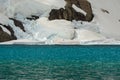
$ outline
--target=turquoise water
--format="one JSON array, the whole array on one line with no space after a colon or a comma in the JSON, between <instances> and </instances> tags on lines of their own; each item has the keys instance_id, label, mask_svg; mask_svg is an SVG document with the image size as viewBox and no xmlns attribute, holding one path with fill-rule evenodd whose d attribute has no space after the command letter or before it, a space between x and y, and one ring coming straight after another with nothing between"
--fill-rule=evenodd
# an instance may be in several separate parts
<instances>
[{"instance_id":1,"label":"turquoise water","mask_svg":"<svg viewBox=\"0 0 120 80\"><path fill-rule=\"evenodd\" d=\"M0 80L120 80L120 46L56 46L46 46L48 45L42 46L28 46L16 45L2 46L1 44L0 49Z\"/></svg>"}]
</instances>

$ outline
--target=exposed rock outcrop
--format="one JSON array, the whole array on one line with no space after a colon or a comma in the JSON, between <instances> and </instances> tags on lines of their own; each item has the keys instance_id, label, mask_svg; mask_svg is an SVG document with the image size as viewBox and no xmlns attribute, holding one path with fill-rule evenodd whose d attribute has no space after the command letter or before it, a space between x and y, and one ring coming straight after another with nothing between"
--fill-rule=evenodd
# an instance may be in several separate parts
<instances>
[{"instance_id":1,"label":"exposed rock outcrop","mask_svg":"<svg viewBox=\"0 0 120 80\"><path fill-rule=\"evenodd\" d=\"M15 35L13 28L9 25L5 25L1 23L0 24L1 26L5 28L9 31L10 31L11 35L4 31L3 30L0 26L0 42L8 41L12 40L16 40L17 38ZM9 19L14 21L15 26L19 27L19 28L25 32L25 30L22 22L13 18L9 18Z\"/></svg>"},{"instance_id":2,"label":"exposed rock outcrop","mask_svg":"<svg viewBox=\"0 0 120 80\"><path fill-rule=\"evenodd\" d=\"M35 20L39 19L39 16L34 15L30 15L32 16L26 18L29 20Z\"/></svg>"},{"instance_id":3,"label":"exposed rock outcrop","mask_svg":"<svg viewBox=\"0 0 120 80\"><path fill-rule=\"evenodd\" d=\"M1 27L0 28L0 42L3 42L13 40L13 37L6 32L5 33Z\"/></svg>"},{"instance_id":4,"label":"exposed rock outcrop","mask_svg":"<svg viewBox=\"0 0 120 80\"><path fill-rule=\"evenodd\" d=\"M100 10L105 13L109 14L111 13L107 10L103 9Z\"/></svg>"},{"instance_id":5,"label":"exposed rock outcrop","mask_svg":"<svg viewBox=\"0 0 120 80\"><path fill-rule=\"evenodd\" d=\"M19 27L21 29L25 32L25 30L22 22L13 18L8 18L14 21L15 26Z\"/></svg>"},{"instance_id":6,"label":"exposed rock outcrop","mask_svg":"<svg viewBox=\"0 0 120 80\"><path fill-rule=\"evenodd\" d=\"M15 35L13 30L11 26L7 25L9 26L6 25L3 25L5 28L9 30L11 34L12 40L16 40L17 38Z\"/></svg>"},{"instance_id":7,"label":"exposed rock outcrop","mask_svg":"<svg viewBox=\"0 0 120 80\"><path fill-rule=\"evenodd\" d=\"M62 8L58 10L56 9L51 10L49 17L49 20L60 19L65 19L70 21L75 20L90 21L92 20L94 16L93 17L92 7L91 9L91 4L86 0L65 0L66 2L65 9ZM79 8L86 12L86 15L85 15L81 13L76 11L72 6L73 4L77 6Z\"/></svg>"},{"instance_id":8,"label":"exposed rock outcrop","mask_svg":"<svg viewBox=\"0 0 120 80\"><path fill-rule=\"evenodd\" d=\"M56 10L58 9L53 9L50 13L50 17L49 18L50 20L59 19L65 19L70 21L75 20L79 20L86 21L86 20L85 16L81 13L77 12L71 7L67 9L60 8L62 9Z\"/></svg>"},{"instance_id":9,"label":"exposed rock outcrop","mask_svg":"<svg viewBox=\"0 0 120 80\"><path fill-rule=\"evenodd\" d=\"M17 38L15 35L13 30L11 26L7 25L4 25L0 23L0 26L4 26L2 27L6 28L9 32L10 30L10 34L12 35L7 34L9 33L4 32L2 28L0 27L0 42L2 42L12 40L16 40Z\"/></svg>"}]
</instances>

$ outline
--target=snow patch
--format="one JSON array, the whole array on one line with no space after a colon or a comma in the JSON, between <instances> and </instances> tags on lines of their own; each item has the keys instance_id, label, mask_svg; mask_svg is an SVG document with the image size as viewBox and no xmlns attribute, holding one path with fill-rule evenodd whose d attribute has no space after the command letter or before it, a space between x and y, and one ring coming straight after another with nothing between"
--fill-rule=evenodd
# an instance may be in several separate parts
<instances>
[{"instance_id":1,"label":"snow patch","mask_svg":"<svg viewBox=\"0 0 120 80\"><path fill-rule=\"evenodd\" d=\"M81 13L85 15L85 17L87 13L83 10L79 8L75 5L73 4L72 6L76 11Z\"/></svg>"},{"instance_id":2,"label":"snow patch","mask_svg":"<svg viewBox=\"0 0 120 80\"><path fill-rule=\"evenodd\" d=\"M5 32L9 34L10 36L11 34L11 32L9 30L2 26L0 26L3 30Z\"/></svg>"},{"instance_id":3,"label":"snow patch","mask_svg":"<svg viewBox=\"0 0 120 80\"><path fill-rule=\"evenodd\" d=\"M106 38L104 36L100 34L89 30L81 29L80 30L76 30L76 32L78 35L77 36L77 40L81 41L79 42L84 42L96 40L104 40Z\"/></svg>"}]
</instances>

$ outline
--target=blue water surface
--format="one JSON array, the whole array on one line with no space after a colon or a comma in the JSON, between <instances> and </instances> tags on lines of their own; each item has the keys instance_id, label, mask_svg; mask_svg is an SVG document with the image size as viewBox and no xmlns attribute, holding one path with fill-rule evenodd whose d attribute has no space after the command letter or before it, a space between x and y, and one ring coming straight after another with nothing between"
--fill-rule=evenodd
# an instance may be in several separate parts
<instances>
[{"instance_id":1,"label":"blue water surface","mask_svg":"<svg viewBox=\"0 0 120 80\"><path fill-rule=\"evenodd\" d=\"M120 46L45 46L47 45L43 46L32 46L12 45L14 46L9 45L7 46L0 46L0 60L15 60L13 59L18 60L75 60L92 61L120 61Z\"/></svg>"},{"instance_id":2,"label":"blue water surface","mask_svg":"<svg viewBox=\"0 0 120 80\"><path fill-rule=\"evenodd\" d=\"M0 48L0 80L120 80L120 46L73 46L75 45L69 46L65 46L51 45L53 46L47 45L37 46L31 45L33 46L21 45L1 45Z\"/></svg>"}]
</instances>

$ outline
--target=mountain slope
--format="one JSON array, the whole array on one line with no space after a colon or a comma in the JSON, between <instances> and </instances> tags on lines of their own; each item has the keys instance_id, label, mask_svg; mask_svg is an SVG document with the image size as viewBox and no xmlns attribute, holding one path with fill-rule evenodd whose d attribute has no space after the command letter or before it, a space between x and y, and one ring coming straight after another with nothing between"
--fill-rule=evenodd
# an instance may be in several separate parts
<instances>
[{"instance_id":1,"label":"mountain slope","mask_svg":"<svg viewBox=\"0 0 120 80\"><path fill-rule=\"evenodd\" d=\"M98 43L96 44L105 43L118 43L120 42L115 40L117 39L120 40L119 28L120 24L120 13L119 8L120 10L120 4L119 6L120 1L118 0L111 0L107 1L103 0L88 0L91 4L94 16L94 18L92 22L81 21L77 21L73 20L71 23L71 21L63 20L64 19L58 20L58 19L50 21L49 19L48 21L49 14L52 9L58 9L62 8L65 9L66 2L63 0L19 0L21 1L15 0L0 0L0 24L5 25L9 25L13 29L14 33L18 40L22 40L21 39L25 40L36 41L36 42L40 41L44 41L47 43L61 43L67 42L71 44L73 42L74 44L74 42L78 44L83 43ZM16 19L22 23L25 29L25 32L20 29L20 27L16 26L13 21L8 18L12 18ZM73 8L77 11L81 11L84 13L86 13L80 9L78 10L78 6L77 9L73 4ZM6 30L4 29L2 30L6 32ZM9 35L10 35L9 31L7 31ZM31 19L33 20L28 20ZM36 16L36 20L35 18Z\"/></svg>"},{"instance_id":2,"label":"mountain slope","mask_svg":"<svg viewBox=\"0 0 120 80\"><path fill-rule=\"evenodd\" d=\"M119 39L120 39L120 31L119 33L120 27L120 0L105 0L107 1L103 0L88 0L91 2L95 16L95 20L100 24L101 34L102 32L105 36L106 35L110 37L113 37ZM104 12L105 10L109 12L109 13Z\"/></svg>"}]
</instances>

